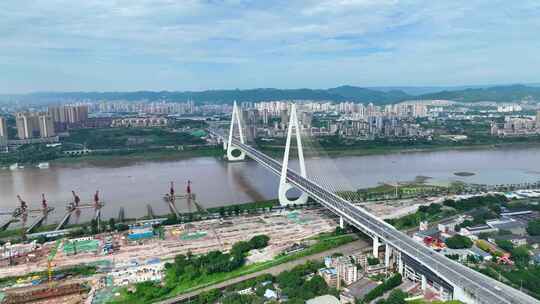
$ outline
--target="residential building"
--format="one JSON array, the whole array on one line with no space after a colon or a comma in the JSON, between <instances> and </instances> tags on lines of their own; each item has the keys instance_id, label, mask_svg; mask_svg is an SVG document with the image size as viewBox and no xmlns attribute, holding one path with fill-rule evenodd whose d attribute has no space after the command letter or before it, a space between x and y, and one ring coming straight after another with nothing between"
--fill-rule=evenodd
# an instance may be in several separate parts
<instances>
[{"instance_id":1,"label":"residential building","mask_svg":"<svg viewBox=\"0 0 540 304\"><path fill-rule=\"evenodd\" d=\"M438 230L442 233L447 233L454 232L457 225L463 223L464 219L462 216L457 218L453 218L446 220L441 221L438 225Z\"/></svg>"},{"instance_id":2,"label":"residential building","mask_svg":"<svg viewBox=\"0 0 540 304\"><path fill-rule=\"evenodd\" d=\"M332 287L336 287L337 285L337 272L335 268L323 268L318 271L318 272L320 276L324 279L328 286Z\"/></svg>"},{"instance_id":3,"label":"residential building","mask_svg":"<svg viewBox=\"0 0 540 304\"><path fill-rule=\"evenodd\" d=\"M476 226L472 227L468 226L460 229L459 234L465 236L471 237L475 240L479 234L484 233L489 233L496 232L499 230L496 228L494 228L488 225L479 225L481 226Z\"/></svg>"},{"instance_id":4,"label":"residential building","mask_svg":"<svg viewBox=\"0 0 540 304\"><path fill-rule=\"evenodd\" d=\"M54 137L56 135L54 127L51 116L46 113L38 112L20 112L16 114L16 121L17 131L19 139L44 138Z\"/></svg>"},{"instance_id":5,"label":"residential building","mask_svg":"<svg viewBox=\"0 0 540 304\"><path fill-rule=\"evenodd\" d=\"M336 266L338 277L338 279L342 280L345 284L345 285L349 285L357 281L358 279L358 271L356 265L354 265L348 257L342 257L338 259L337 260Z\"/></svg>"},{"instance_id":6,"label":"residential building","mask_svg":"<svg viewBox=\"0 0 540 304\"><path fill-rule=\"evenodd\" d=\"M7 126L7 122L6 118L2 117L0 117L0 152L1 152L7 147L8 139Z\"/></svg>"},{"instance_id":7,"label":"residential building","mask_svg":"<svg viewBox=\"0 0 540 304\"><path fill-rule=\"evenodd\" d=\"M39 123L40 137L45 138L52 137L56 135L53 123L52 117L49 115L40 115L38 119L39 119Z\"/></svg>"},{"instance_id":8,"label":"residential building","mask_svg":"<svg viewBox=\"0 0 540 304\"><path fill-rule=\"evenodd\" d=\"M73 124L83 122L87 120L88 118L89 109L88 105L80 104L75 105L53 106L48 108L48 112L52 117L54 123L66 123Z\"/></svg>"},{"instance_id":9,"label":"residential building","mask_svg":"<svg viewBox=\"0 0 540 304\"><path fill-rule=\"evenodd\" d=\"M39 122L35 116L31 113L25 112L21 112L15 114L16 120L17 134L19 139L27 139L31 138L38 137L39 129Z\"/></svg>"}]
</instances>

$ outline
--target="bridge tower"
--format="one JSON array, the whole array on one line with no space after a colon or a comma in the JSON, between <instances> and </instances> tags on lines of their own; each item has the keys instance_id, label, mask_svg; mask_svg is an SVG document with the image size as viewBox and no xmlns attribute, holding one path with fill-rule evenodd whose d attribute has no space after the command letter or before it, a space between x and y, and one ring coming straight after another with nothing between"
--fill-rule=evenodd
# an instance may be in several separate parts
<instances>
[{"instance_id":1,"label":"bridge tower","mask_svg":"<svg viewBox=\"0 0 540 304\"><path fill-rule=\"evenodd\" d=\"M243 145L244 141L243 132L241 122L240 114L237 106L236 101L234 101L230 127L229 131L229 135L228 142L224 147L227 151L226 156L228 161L239 161L245 159L245 152L232 145L232 142L234 131L235 124L238 130L240 141ZM241 153L235 157L232 152L236 150Z\"/></svg>"},{"instance_id":2,"label":"bridge tower","mask_svg":"<svg viewBox=\"0 0 540 304\"><path fill-rule=\"evenodd\" d=\"M304 160L302 143L299 125L297 117L296 108L295 104L292 104L286 141L285 151L283 159L282 169L279 186L278 195L279 201L281 205L300 204L305 204L308 199L307 193L302 192L299 198L293 201L289 200L286 195L287 191L294 187L287 181L287 174L291 141L292 134L294 129L296 138L300 171L300 175L303 177L307 177L305 164Z\"/></svg>"}]
</instances>

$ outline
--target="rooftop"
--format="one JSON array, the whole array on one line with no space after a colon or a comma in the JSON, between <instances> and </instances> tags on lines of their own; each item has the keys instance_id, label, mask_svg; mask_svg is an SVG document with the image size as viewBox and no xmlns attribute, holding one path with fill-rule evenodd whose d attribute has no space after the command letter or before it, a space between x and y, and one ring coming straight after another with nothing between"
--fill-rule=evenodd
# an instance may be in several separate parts
<instances>
[{"instance_id":1,"label":"rooftop","mask_svg":"<svg viewBox=\"0 0 540 304\"><path fill-rule=\"evenodd\" d=\"M467 226L465 229L469 230L467 231L476 232L485 230L489 230L494 229L490 226L486 225L480 225L478 226L472 226L474 227Z\"/></svg>"},{"instance_id":2,"label":"rooftop","mask_svg":"<svg viewBox=\"0 0 540 304\"><path fill-rule=\"evenodd\" d=\"M331 295L324 295L322 296L316 297L312 299L306 301L306 304L340 304L340 301L335 297Z\"/></svg>"},{"instance_id":3,"label":"rooftop","mask_svg":"<svg viewBox=\"0 0 540 304\"><path fill-rule=\"evenodd\" d=\"M510 229L525 228L526 226L525 224L519 221L511 220L499 220L495 221L489 221L487 222L490 227L498 229L506 230Z\"/></svg>"}]
</instances>

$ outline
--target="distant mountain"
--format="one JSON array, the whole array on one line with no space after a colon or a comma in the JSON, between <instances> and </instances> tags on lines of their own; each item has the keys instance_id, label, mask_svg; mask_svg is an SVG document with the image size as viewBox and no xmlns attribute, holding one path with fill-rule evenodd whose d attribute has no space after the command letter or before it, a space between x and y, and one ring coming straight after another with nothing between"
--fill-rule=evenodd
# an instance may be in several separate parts
<instances>
[{"instance_id":1,"label":"distant mountain","mask_svg":"<svg viewBox=\"0 0 540 304\"><path fill-rule=\"evenodd\" d=\"M454 91L443 91L435 93L425 94L418 96L418 99L423 99L427 100L432 99L441 99L452 100L460 102L478 102L483 101L506 102L513 102L527 99L531 100L540 101L540 87L535 86L515 85L510 85L506 86L497 86L485 88L472 88Z\"/></svg>"},{"instance_id":2,"label":"distant mountain","mask_svg":"<svg viewBox=\"0 0 540 304\"><path fill-rule=\"evenodd\" d=\"M350 101L367 103L371 102L378 105L390 104L413 99L442 99L466 102L491 101L500 102L509 102L527 99L540 101L540 85L513 85L485 87L481 86L461 87L449 87L445 90L431 91L436 87L392 87L366 88L346 85L328 89L286 89L262 88L242 90L238 89L234 90L178 91L145 91L123 92L46 92L16 95L0 95L0 102L16 102L36 104L55 103L75 101L123 100L132 101L142 100L153 101L161 101L161 100L182 102L188 100L192 100L197 103L231 103L235 100L239 102L252 102L276 100L297 100L301 99L323 101Z\"/></svg>"},{"instance_id":3,"label":"distant mountain","mask_svg":"<svg viewBox=\"0 0 540 304\"><path fill-rule=\"evenodd\" d=\"M386 104L393 103L411 98L412 96L407 94L402 91L398 90L383 91L379 90L375 90L363 88L352 86L342 86L334 88L328 89L327 88L327 92L343 97L348 100L355 101L370 102L378 104Z\"/></svg>"},{"instance_id":4,"label":"distant mountain","mask_svg":"<svg viewBox=\"0 0 540 304\"><path fill-rule=\"evenodd\" d=\"M72 100L89 100L93 101L104 100L126 100L131 101L140 100L157 101L161 100L180 101L193 100L198 103L231 103L235 100L239 102L244 102L248 101L253 102L273 100L295 100L304 99L309 100L350 101L382 104L396 102L406 99L410 96L402 92L397 91L385 92L349 86L344 86L336 88L323 90L307 89L285 89L263 88L243 90L211 90L194 92L194 91L177 92L165 91L158 92L152 91L120 92L44 92L21 95L9 95L0 96L0 100L23 101L37 103L43 103L60 102Z\"/></svg>"},{"instance_id":5,"label":"distant mountain","mask_svg":"<svg viewBox=\"0 0 540 304\"><path fill-rule=\"evenodd\" d=\"M486 88L494 86L492 85L471 85L469 86L389 86L371 87L367 87L368 89L385 92L394 91L398 90L410 95L420 95L424 94L435 93L443 91L455 91L467 89L472 88Z\"/></svg>"}]
</instances>

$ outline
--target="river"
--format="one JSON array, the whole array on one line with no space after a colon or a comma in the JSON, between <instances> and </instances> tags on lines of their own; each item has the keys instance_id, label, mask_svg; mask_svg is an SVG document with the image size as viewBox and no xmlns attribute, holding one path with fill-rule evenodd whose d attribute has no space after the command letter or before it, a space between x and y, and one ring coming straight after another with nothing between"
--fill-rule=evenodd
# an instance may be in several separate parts
<instances>
[{"instance_id":1,"label":"river","mask_svg":"<svg viewBox=\"0 0 540 304\"><path fill-rule=\"evenodd\" d=\"M127 217L137 217L146 214L147 204L151 204L156 214L168 213L168 208L162 198L167 193L170 181L175 181L177 193L184 192L187 180L192 180L192 188L199 202L205 207L275 198L277 194L278 178L253 161L230 163L211 157L198 157L173 161L138 161L113 160L73 163L51 163L50 169L26 168L12 171L0 169L0 209L8 210L18 205L15 195L20 194L29 204L31 208L39 208L41 193L45 193L50 203L57 210L49 217L48 222L57 221L63 214L67 202L72 200L71 189L80 194L83 202L90 202L95 190L100 189L102 200L106 202L103 212L105 218L118 215L119 208L123 205ZM391 154L366 156L352 156L333 158L310 158L306 160L308 176L316 176L320 183L331 184L341 189L351 189L374 186L382 182L409 181L420 175L430 177L429 182L442 183L457 180L473 183L493 184L531 182L540 180L540 148L508 148L495 150L464 150ZM82 211L80 221L91 218L91 211ZM458 177L454 172L473 172L474 176ZM179 209L184 211L194 207L179 201Z\"/></svg>"}]
</instances>

